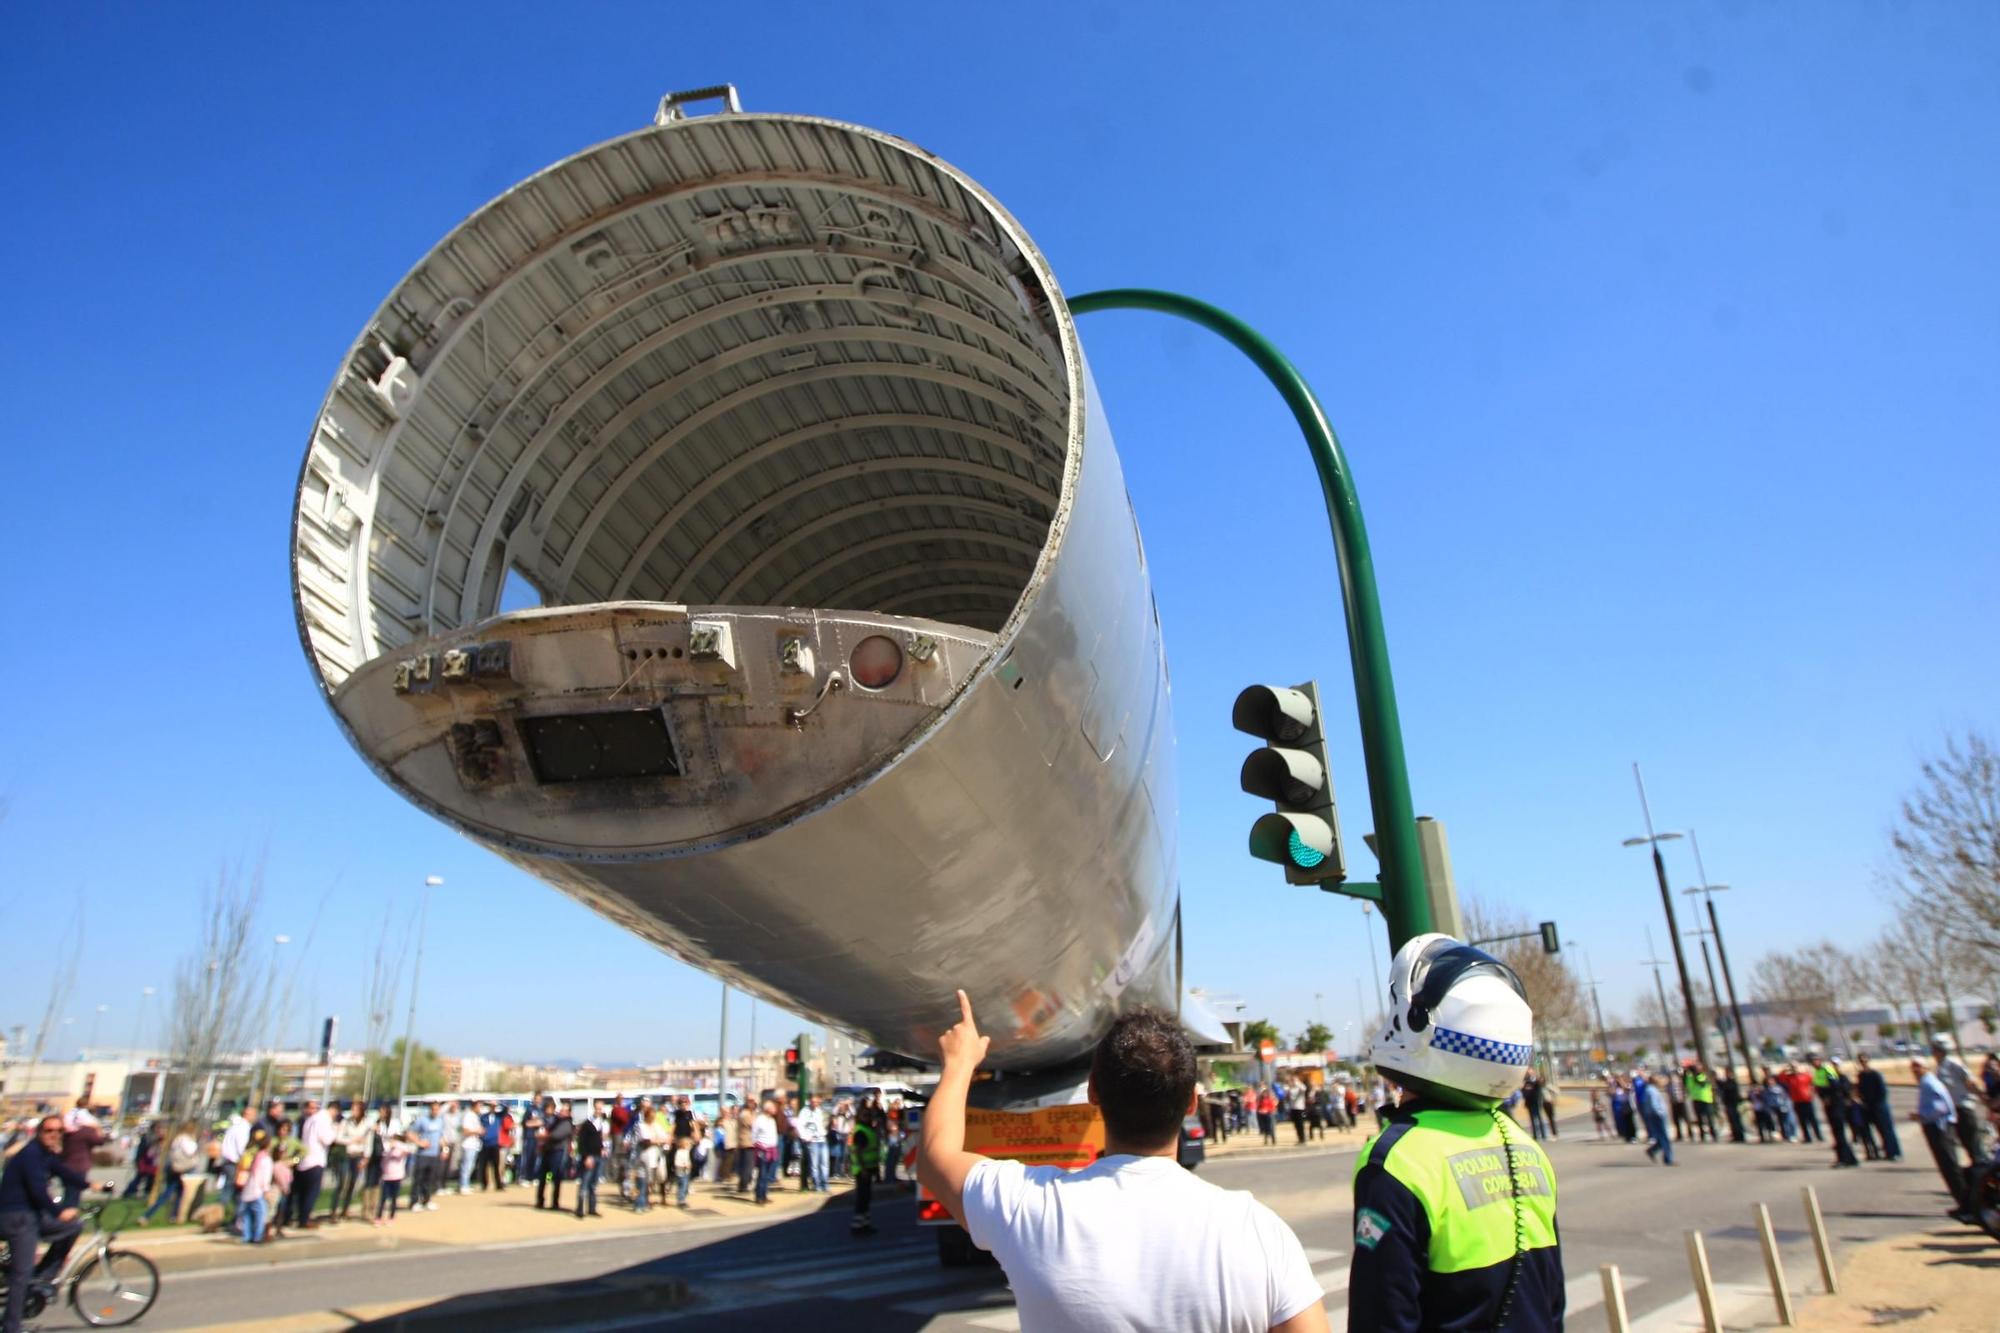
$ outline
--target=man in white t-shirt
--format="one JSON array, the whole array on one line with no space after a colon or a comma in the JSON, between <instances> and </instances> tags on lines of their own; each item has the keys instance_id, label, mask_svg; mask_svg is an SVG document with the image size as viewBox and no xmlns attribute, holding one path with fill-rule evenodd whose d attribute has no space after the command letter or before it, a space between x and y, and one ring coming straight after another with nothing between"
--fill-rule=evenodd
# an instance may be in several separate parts
<instances>
[{"instance_id":1,"label":"man in white t-shirt","mask_svg":"<svg viewBox=\"0 0 2000 1333\"><path fill-rule=\"evenodd\" d=\"M1220 1190L1177 1165L1180 1124L1193 1109L1197 1066L1192 1048L1176 1020L1161 1011L1145 1008L1119 1017L1094 1052L1088 1096L1104 1117L1108 1142L1096 1164L1074 1172L989 1158L964 1150L966 1093L989 1044L976 1028L968 998L960 991L961 1020L939 1039L944 1068L925 1115L919 1155L920 1180L1005 1269L1027 1333L1170 1329L1182 1333L1323 1333L1328 1327L1320 1288L1296 1236L1282 1220L1246 1192Z\"/></svg>"}]
</instances>

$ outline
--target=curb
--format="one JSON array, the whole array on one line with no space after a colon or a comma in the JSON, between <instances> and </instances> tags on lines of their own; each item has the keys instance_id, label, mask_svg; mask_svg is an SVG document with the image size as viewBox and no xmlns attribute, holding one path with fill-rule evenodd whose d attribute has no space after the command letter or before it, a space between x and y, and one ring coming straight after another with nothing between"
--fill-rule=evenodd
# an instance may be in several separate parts
<instances>
[{"instance_id":1,"label":"curb","mask_svg":"<svg viewBox=\"0 0 2000 1333\"><path fill-rule=\"evenodd\" d=\"M523 1288L437 1300L386 1303L209 1325L210 1333L428 1333L472 1327L504 1333L526 1333L534 1329L569 1327L579 1322L611 1319L683 1309L694 1300L685 1280L673 1277L651 1278L619 1275L546 1287Z\"/></svg>"},{"instance_id":2,"label":"curb","mask_svg":"<svg viewBox=\"0 0 2000 1333\"><path fill-rule=\"evenodd\" d=\"M247 1247L224 1232L167 1234L149 1238L144 1231L121 1232L121 1244L152 1259L162 1273L199 1274L279 1269L296 1262L325 1262L379 1255L450 1252L457 1249L585 1243L593 1239L675 1234L737 1224L760 1216L775 1219L817 1211L846 1196L844 1190L823 1195L774 1190L770 1207L757 1209L750 1198L727 1193L711 1194L699 1201L700 1214L677 1214L671 1207L665 1210L671 1220L643 1221L622 1210L607 1213L604 1224L540 1234L496 1236L431 1235L378 1231L360 1222L293 1235L270 1246ZM324 1324L325 1328L348 1328L358 1320ZM264 1327L267 1321L250 1321L254 1327Z\"/></svg>"}]
</instances>

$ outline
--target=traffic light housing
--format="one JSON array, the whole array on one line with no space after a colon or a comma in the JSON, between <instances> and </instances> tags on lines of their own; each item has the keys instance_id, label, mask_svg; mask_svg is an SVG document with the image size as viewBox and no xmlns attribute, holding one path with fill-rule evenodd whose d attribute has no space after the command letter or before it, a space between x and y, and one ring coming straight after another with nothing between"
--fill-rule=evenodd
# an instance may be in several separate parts
<instances>
[{"instance_id":1,"label":"traffic light housing","mask_svg":"<svg viewBox=\"0 0 2000 1333\"><path fill-rule=\"evenodd\" d=\"M785 1080L794 1082L798 1079L802 1069L801 1050L801 1043L797 1041L787 1047L784 1054L785 1062Z\"/></svg>"},{"instance_id":2,"label":"traffic light housing","mask_svg":"<svg viewBox=\"0 0 2000 1333\"><path fill-rule=\"evenodd\" d=\"M1244 759L1239 782L1243 791L1272 801L1278 809L1257 819L1249 834L1250 855L1283 866L1288 883L1299 885L1337 883L1346 879L1331 769L1326 747L1316 681L1293 687L1254 685L1239 693L1232 711L1232 726L1267 743Z\"/></svg>"},{"instance_id":3,"label":"traffic light housing","mask_svg":"<svg viewBox=\"0 0 2000 1333\"><path fill-rule=\"evenodd\" d=\"M1543 949L1546 954L1553 955L1560 952L1561 944L1556 923L1552 921L1544 921L1539 924L1539 931Z\"/></svg>"}]
</instances>

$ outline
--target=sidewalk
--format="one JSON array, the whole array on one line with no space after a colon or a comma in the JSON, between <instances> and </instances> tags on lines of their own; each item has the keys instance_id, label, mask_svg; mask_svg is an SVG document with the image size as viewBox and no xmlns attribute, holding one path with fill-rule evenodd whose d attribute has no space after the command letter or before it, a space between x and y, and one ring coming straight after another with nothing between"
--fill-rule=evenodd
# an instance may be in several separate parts
<instances>
[{"instance_id":1,"label":"sidewalk","mask_svg":"<svg viewBox=\"0 0 2000 1333\"><path fill-rule=\"evenodd\" d=\"M830 1194L801 1192L794 1178L782 1178L766 1206L759 1207L752 1196L697 1183L686 1210L656 1202L647 1213L635 1213L618 1197L615 1187L599 1189L600 1218L574 1216L574 1182L565 1183L563 1212L534 1209L534 1190L516 1186L498 1192L440 1193L435 1212L401 1212L392 1224L378 1228L359 1218L310 1230L291 1229L283 1240L250 1247L231 1234L180 1230L157 1232L136 1229L124 1232L123 1244L152 1258L163 1273L282 1265L295 1260L322 1259L398 1250L575 1239L648 1231L671 1231L811 1211L843 1198L851 1185L833 1179ZM898 1187L878 1186L878 1194L912 1188L906 1183Z\"/></svg>"},{"instance_id":2,"label":"sidewalk","mask_svg":"<svg viewBox=\"0 0 2000 1333\"><path fill-rule=\"evenodd\" d=\"M1263 1145L1254 1124L1247 1132L1233 1132L1228 1140L1210 1139L1206 1141L1205 1156L1209 1159L1236 1156L1305 1154L1347 1148L1357 1151L1374 1131L1374 1121L1369 1117L1362 1128L1347 1130L1328 1129L1322 1138L1309 1138L1305 1144L1299 1144L1289 1122L1280 1127L1280 1135L1276 1145Z\"/></svg>"},{"instance_id":3,"label":"sidewalk","mask_svg":"<svg viewBox=\"0 0 2000 1333\"><path fill-rule=\"evenodd\" d=\"M1888 1324L1925 1333L1989 1333L2000 1325L2000 1244L1975 1228L1948 1224L1870 1244L1841 1256L1838 1271L1840 1294L1816 1296L1799 1307L1797 1328L1817 1333L1878 1328Z\"/></svg>"}]
</instances>

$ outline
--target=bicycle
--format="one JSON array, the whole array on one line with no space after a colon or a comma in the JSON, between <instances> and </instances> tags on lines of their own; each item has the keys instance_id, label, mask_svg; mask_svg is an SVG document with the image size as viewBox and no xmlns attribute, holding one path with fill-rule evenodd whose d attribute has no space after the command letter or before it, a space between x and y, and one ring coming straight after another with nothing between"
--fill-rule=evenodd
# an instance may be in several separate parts
<instances>
[{"instance_id":1,"label":"bicycle","mask_svg":"<svg viewBox=\"0 0 2000 1333\"><path fill-rule=\"evenodd\" d=\"M159 1295L159 1271L152 1261L139 1253L116 1246L115 1239L143 1207L139 1200L120 1199L108 1201L89 1211L90 1229L72 1250L60 1272L45 1285L38 1282L30 1289L23 1315L30 1320L44 1313L52 1294L67 1286L70 1306L82 1321L94 1327L118 1327L133 1323L149 1311ZM0 1269L0 1297L5 1297L7 1273Z\"/></svg>"}]
</instances>

